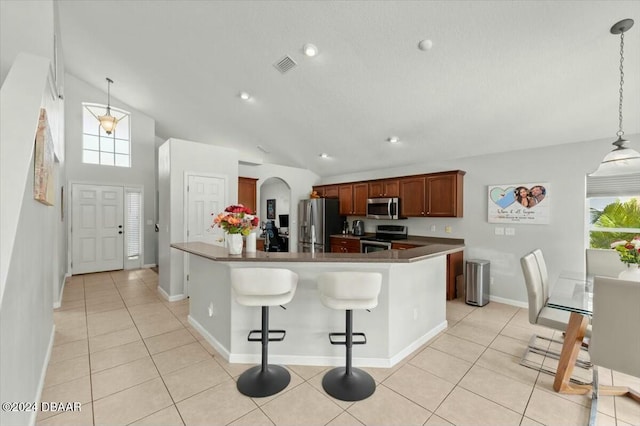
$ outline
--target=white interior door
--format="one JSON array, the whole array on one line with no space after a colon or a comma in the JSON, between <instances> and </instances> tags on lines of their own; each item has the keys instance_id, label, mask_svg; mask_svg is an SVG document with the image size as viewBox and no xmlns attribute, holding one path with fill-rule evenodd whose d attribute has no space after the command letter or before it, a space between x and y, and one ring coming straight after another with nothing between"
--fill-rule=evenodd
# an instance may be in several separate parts
<instances>
[{"instance_id":1,"label":"white interior door","mask_svg":"<svg viewBox=\"0 0 640 426\"><path fill-rule=\"evenodd\" d=\"M116 186L107 186L74 184L72 188L72 273L76 274L123 269L124 219L123 196L123 188Z\"/></svg>"},{"instance_id":2,"label":"white interior door","mask_svg":"<svg viewBox=\"0 0 640 426\"><path fill-rule=\"evenodd\" d=\"M188 180L188 209L187 242L203 242L215 245L224 245L220 241L225 235L220 227L211 228L213 221L214 215L222 212L225 207L225 180L221 178L193 175L189 175Z\"/></svg>"},{"instance_id":3,"label":"white interior door","mask_svg":"<svg viewBox=\"0 0 640 426\"><path fill-rule=\"evenodd\" d=\"M224 233L220 227L211 227L215 215L223 211L226 206L226 178L190 174L186 174L185 179L187 183L186 191L185 230L186 242L204 242L209 244L223 246ZM189 272L189 256L185 253L184 260L184 296L189 296L188 282Z\"/></svg>"}]
</instances>

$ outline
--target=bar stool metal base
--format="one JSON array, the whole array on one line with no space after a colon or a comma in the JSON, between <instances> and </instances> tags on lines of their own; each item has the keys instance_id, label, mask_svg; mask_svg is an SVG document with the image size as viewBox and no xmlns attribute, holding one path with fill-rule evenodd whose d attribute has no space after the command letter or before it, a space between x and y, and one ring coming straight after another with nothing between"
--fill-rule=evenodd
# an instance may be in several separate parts
<instances>
[{"instance_id":1,"label":"bar stool metal base","mask_svg":"<svg viewBox=\"0 0 640 426\"><path fill-rule=\"evenodd\" d=\"M374 379L366 372L358 368L352 367L350 376L346 374L346 367L339 367L331 370L324 375L322 382L323 388L328 394L337 399L345 401L359 401L367 398L373 394L376 388Z\"/></svg>"},{"instance_id":2,"label":"bar stool metal base","mask_svg":"<svg viewBox=\"0 0 640 426\"><path fill-rule=\"evenodd\" d=\"M237 385L237 389L243 394L250 397L267 397L275 394L286 388L290 381L290 373L283 367L276 365L267 365L264 371L262 365L258 365L247 370L238 378Z\"/></svg>"}]
</instances>

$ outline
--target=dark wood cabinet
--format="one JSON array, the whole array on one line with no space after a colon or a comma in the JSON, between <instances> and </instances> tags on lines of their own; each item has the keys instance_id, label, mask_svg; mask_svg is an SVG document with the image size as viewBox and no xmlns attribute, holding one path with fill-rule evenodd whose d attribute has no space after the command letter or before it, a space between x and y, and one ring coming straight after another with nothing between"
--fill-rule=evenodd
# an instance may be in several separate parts
<instances>
[{"instance_id":1,"label":"dark wood cabinet","mask_svg":"<svg viewBox=\"0 0 640 426\"><path fill-rule=\"evenodd\" d=\"M360 253L360 243L358 239L348 238L331 237L330 239L331 253Z\"/></svg>"},{"instance_id":2,"label":"dark wood cabinet","mask_svg":"<svg viewBox=\"0 0 640 426\"><path fill-rule=\"evenodd\" d=\"M461 250L460 252L452 253L447 255L447 278L446 299L449 300L455 299L457 297L456 290L456 280L458 276L463 274L463 253Z\"/></svg>"},{"instance_id":3,"label":"dark wood cabinet","mask_svg":"<svg viewBox=\"0 0 640 426\"><path fill-rule=\"evenodd\" d=\"M238 177L238 203L243 205L251 210L255 214L257 209L256 194L256 183L258 179L252 178L242 177Z\"/></svg>"},{"instance_id":4,"label":"dark wood cabinet","mask_svg":"<svg viewBox=\"0 0 640 426\"><path fill-rule=\"evenodd\" d=\"M463 213L462 184L462 176L458 173L450 173L427 177L425 182L426 186L425 203L425 207L427 211L427 216L434 217L462 217Z\"/></svg>"},{"instance_id":5,"label":"dark wood cabinet","mask_svg":"<svg viewBox=\"0 0 640 426\"><path fill-rule=\"evenodd\" d=\"M382 180L370 181L368 184L368 194L369 198L384 197L398 197L400 193L400 189L399 185L400 183L399 179L392 179L390 180Z\"/></svg>"},{"instance_id":6,"label":"dark wood cabinet","mask_svg":"<svg viewBox=\"0 0 640 426\"><path fill-rule=\"evenodd\" d=\"M339 209L341 215L359 215L363 216L366 215L366 204L368 196L368 183L355 183L353 184L339 185L338 190L340 208Z\"/></svg>"},{"instance_id":7,"label":"dark wood cabinet","mask_svg":"<svg viewBox=\"0 0 640 426\"><path fill-rule=\"evenodd\" d=\"M316 191L319 197L324 198L339 198L339 185L323 185L319 186L313 186L313 191Z\"/></svg>"},{"instance_id":8,"label":"dark wood cabinet","mask_svg":"<svg viewBox=\"0 0 640 426\"><path fill-rule=\"evenodd\" d=\"M423 217L425 214L424 202L425 186L425 178L421 176L415 177L404 178L400 180L400 188L401 216L408 217Z\"/></svg>"},{"instance_id":9,"label":"dark wood cabinet","mask_svg":"<svg viewBox=\"0 0 640 426\"><path fill-rule=\"evenodd\" d=\"M454 171L404 178L400 180L401 214L407 217L463 217L463 178L464 172Z\"/></svg>"},{"instance_id":10,"label":"dark wood cabinet","mask_svg":"<svg viewBox=\"0 0 640 426\"><path fill-rule=\"evenodd\" d=\"M463 183L464 171L451 171L361 182L314 186L313 190L317 191L319 196L325 198L338 198L340 202L340 215L347 215L366 216L366 198L387 197L400 197L400 214L404 217L463 217Z\"/></svg>"}]
</instances>

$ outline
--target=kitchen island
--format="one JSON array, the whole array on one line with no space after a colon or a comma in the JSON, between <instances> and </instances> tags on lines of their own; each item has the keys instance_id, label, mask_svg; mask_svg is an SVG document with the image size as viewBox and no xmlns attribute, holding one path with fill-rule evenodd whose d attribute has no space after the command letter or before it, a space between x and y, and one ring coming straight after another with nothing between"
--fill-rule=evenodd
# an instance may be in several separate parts
<instances>
[{"instance_id":1,"label":"kitchen island","mask_svg":"<svg viewBox=\"0 0 640 426\"><path fill-rule=\"evenodd\" d=\"M464 244L433 244L406 250L390 250L373 253L302 253L260 252L230 256L225 248L203 243L177 243L170 246L189 254L189 285L190 307L189 322L228 362L249 363L260 363L260 345L246 341L249 330L260 328L260 309L241 306L234 301L230 281L230 271L234 268L261 267L285 268L297 272L299 279L296 294L285 310L275 307L270 309L270 326L275 329L287 329L285 341L271 344L269 348L270 362L278 364L317 365L342 365L344 361L344 347L330 344L327 334L344 330L344 313L323 307L318 297L316 279L320 273L332 271L368 271L382 273L382 285L378 306L370 311L354 311L354 331L367 333L367 344L354 347L354 365L365 367L391 367L447 327L445 294L446 272L446 255L464 250Z\"/></svg>"}]
</instances>

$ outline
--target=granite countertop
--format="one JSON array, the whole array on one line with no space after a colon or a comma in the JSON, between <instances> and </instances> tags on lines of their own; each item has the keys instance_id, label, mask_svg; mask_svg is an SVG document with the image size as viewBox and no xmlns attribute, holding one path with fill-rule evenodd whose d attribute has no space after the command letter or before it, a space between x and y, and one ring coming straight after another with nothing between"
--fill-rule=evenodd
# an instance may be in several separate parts
<instances>
[{"instance_id":1,"label":"granite countertop","mask_svg":"<svg viewBox=\"0 0 640 426\"><path fill-rule=\"evenodd\" d=\"M464 243L453 244L433 243L406 250L388 250L369 253L315 253L279 252L268 252L258 251L254 253L243 253L239 255L229 255L227 248L199 242L175 243L170 247L216 261L245 262L333 262L360 263L409 263L464 250Z\"/></svg>"},{"instance_id":2,"label":"granite countertop","mask_svg":"<svg viewBox=\"0 0 640 426\"><path fill-rule=\"evenodd\" d=\"M408 235L407 239L402 239L392 240L392 243L408 244L420 246L435 244L452 244L456 245L460 244L464 245L464 239L433 237L416 236ZM336 234L330 235L330 237L361 240L359 239L366 238L375 237L376 233L365 233L365 236L357 236L350 234L345 235L343 234Z\"/></svg>"}]
</instances>

